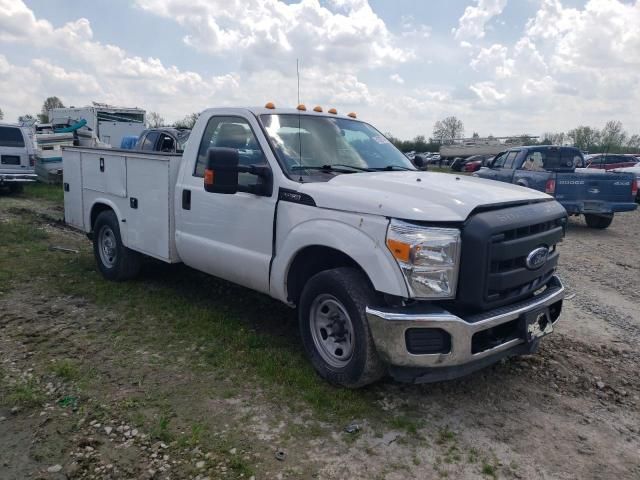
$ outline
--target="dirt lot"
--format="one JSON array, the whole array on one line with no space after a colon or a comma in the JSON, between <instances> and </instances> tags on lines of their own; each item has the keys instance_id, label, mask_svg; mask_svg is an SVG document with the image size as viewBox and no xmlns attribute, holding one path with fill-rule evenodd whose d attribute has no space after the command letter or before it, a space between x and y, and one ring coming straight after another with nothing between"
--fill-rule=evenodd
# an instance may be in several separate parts
<instances>
[{"instance_id":1,"label":"dirt lot","mask_svg":"<svg viewBox=\"0 0 640 480\"><path fill-rule=\"evenodd\" d=\"M404 479L409 478L640 479L640 322L640 211L618 216L608 231L587 230L582 220L571 219L568 235L561 247L561 276L569 288L564 313L555 333L544 341L539 355L509 360L458 381L418 386L385 382L357 392L330 387L317 378L301 354L293 312L271 299L179 266L146 264L142 279L124 284L105 283L96 273L88 240L57 221L62 215L59 192L39 186L16 198L0 194L0 479L127 478L237 478Z\"/></svg>"}]
</instances>

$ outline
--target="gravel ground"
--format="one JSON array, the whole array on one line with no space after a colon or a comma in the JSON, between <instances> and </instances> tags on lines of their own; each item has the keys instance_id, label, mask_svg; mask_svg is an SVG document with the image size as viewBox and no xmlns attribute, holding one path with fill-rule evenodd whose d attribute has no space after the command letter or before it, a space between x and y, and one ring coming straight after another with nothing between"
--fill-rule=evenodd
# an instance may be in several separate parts
<instances>
[{"instance_id":1,"label":"gravel ground","mask_svg":"<svg viewBox=\"0 0 640 480\"><path fill-rule=\"evenodd\" d=\"M640 226L640 211L617 216L608 231L589 230L581 219L571 219L567 237L561 245L560 274L569 291L562 316L554 334L546 339L537 355L511 359L460 380L420 386L405 385L387 381L361 392L371 402L371 415L353 419L356 433L344 433L345 424L317 414L312 405L283 398L266 387L243 383L240 376L223 379L212 365L204 362L195 337L191 344L136 343L122 334L127 328L119 312L105 303L24 284L0 294L0 392L7 396L0 399L0 479L129 478L310 478L333 479L362 478L449 478L640 479L640 249L636 241ZM60 207L24 200L0 199L0 226L20 214L15 208L47 214L36 222L49 233L51 243L88 251L86 238L45 219L60 214ZM25 404L14 401L16 385L35 385L39 395ZM267 301L267 309L282 309L277 303ZM73 370L75 364L82 365L83 376ZM168 270L173 275L184 275L182 270Z\"/></svg>"}]
</instances>

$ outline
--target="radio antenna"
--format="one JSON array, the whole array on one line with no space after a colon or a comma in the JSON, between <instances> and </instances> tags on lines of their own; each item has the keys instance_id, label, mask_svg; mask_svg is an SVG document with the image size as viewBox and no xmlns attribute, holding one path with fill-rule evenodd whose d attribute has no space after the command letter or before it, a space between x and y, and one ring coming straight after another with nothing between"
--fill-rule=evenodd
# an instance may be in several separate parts
<instances>
[{"instance_id":1,"label":"radio antenna","mask_svg":"<svg viewBox=\"0 0 640 480\"><path fill-rule=\"evenodd\" d=\"M298 126L299 148L299 159L300 171L299 182L303 183L302 172L302 162L303 164L302 155L302 151L301 128L301 116L300 109L297 108L298 114ZM300 104L300 83L299 64L299 60L297 57L296 62L297 86L297 93L298 107Z\"/></svg>"}]
</instances>

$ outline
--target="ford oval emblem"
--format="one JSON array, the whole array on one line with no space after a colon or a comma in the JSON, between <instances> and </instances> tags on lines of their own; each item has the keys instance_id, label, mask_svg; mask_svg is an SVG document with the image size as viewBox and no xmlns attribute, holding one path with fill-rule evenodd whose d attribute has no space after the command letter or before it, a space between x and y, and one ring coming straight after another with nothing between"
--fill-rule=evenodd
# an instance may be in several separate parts
<instances>
[{"instance_id":1,"label":"ford oval emblem","mask_svg":"<svg viewBox=\"0 0 640 480\"><path fill-rule=\"evenodd\" d=\"M526 267L531 270L535 270L541 267L546 263L549 253L549 249L546 247L540 247L535 249L528 254L526 258Z\"/></svg>"}]
</instances>

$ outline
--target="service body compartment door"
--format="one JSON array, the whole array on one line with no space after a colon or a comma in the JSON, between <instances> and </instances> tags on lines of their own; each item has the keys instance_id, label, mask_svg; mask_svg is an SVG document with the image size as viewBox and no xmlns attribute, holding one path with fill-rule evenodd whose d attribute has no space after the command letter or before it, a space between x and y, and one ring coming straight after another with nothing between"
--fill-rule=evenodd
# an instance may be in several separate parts
<instances>
[{"instance_id":1,"label":"service body compartment door","mask_svg":"<svg viewBox=\"0 0 640 480\"><path fill-rule=\"evenodd\" d=\"M99 152L83 153L82 162L82 171L84 188L98 192L110 194L123 198L127 196L126 183L127 170L126 169L126 157L123 155L116 155L101 151Z\"/></svg>"},{"instance_id":2,"label":"service body compartment door","mask_svg":"<svg viewBox=\"0 0 640 480\"><path fill-rule=\"evenodd\" d=\"M63 154L63 176L64 206L65 222L69 225L84 230L83 211L83 197L82 193L83 187L82 182L81 159L82 152L74 150L65 150Z\"/></svg>"},{"instance_id":3,"label":"service body compartment door","mask_svg":"<svg viewBox=\"0 0 640 480\"><path fill-rule=\"evenodd\" d=\"M128 232L128 247L164 261L171 261L171 245L173 241L170 220L171 215L170 206L173 202L172 189L170 185L170 166L169 157L157 158L127 157L127 189L129 201L125 214Z\"/></svg>"}]
</instances>

